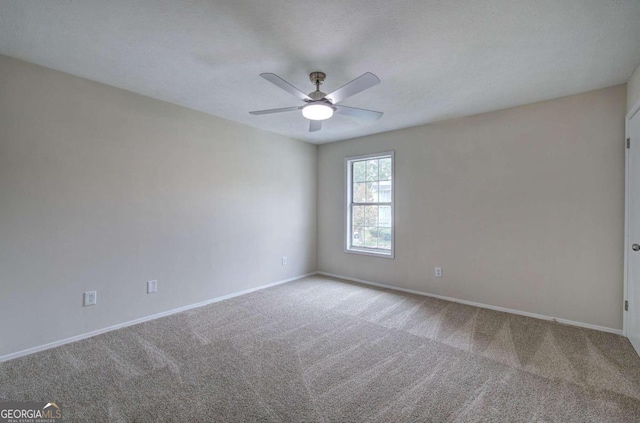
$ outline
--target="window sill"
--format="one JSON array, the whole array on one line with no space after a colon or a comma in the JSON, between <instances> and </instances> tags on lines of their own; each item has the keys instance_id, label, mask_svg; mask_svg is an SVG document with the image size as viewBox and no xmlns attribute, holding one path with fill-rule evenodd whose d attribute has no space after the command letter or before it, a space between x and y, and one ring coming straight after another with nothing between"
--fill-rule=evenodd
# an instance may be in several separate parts
<instances>
[{"instance_id":1,"label":"window sill","mask_svg":"<svg viewBox=\"0 0 640 423\"><path fill-rule=\"evenodd\" d=\"M347 248L344 252L352 254L364 255L383 258L392 259L394 258L394 254L393 251L389 252L390 253L383 252L379 252L374 250L362 249L351 248Z\"/></svg>"}]
</instances>

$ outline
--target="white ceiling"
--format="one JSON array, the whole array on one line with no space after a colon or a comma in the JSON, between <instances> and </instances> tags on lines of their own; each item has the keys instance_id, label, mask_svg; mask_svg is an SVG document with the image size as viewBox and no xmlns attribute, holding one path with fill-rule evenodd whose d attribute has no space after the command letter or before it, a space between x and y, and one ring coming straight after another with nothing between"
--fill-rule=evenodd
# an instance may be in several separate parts
<instances>
[{"instance_id":1,"label":"white ceiling","mask_svg":"<svg viewBox=\"0 0 640 423\"><path fill-rule=\"evenodd\" d=\"M0 0L0 53L291 137L316 143L334 141L519 105L619 84L627 81L640 61L640 0L467 0L449 1L329 0L325 1L249 0L206 1L176 0L62 0L36 1ZM325 122L322 132L308 134L308 121L298 112L257 116L249 115L248 111L303 104L297 99L259 77L262 72L274 72L305 92L313 91L307 73L318 70L328 74L323 90L327 93L369 70L380 78L382 83L345 101L344 105L384 111L384 117L372 124L339 114Z\"/></svg>"}]
</instances>

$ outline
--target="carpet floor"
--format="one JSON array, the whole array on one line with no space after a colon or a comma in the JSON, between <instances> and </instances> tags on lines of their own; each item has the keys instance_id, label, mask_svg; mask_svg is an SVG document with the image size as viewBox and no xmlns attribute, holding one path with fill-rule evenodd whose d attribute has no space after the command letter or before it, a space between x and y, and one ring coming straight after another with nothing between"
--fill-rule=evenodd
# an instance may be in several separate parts
<instances>
[{"instance_id":1,"label":"carpet floor","mask_svg":"<svg viewBox=\"0 0 640 423\"><path fill-rule=\"evenodd\" d=\"M373 287L318 276L314 276L105 334L0 364L0 400L56 401L61 407L66 421L93 422L640 422L640 359L625 337Z\"/></svg>"}]
</instances>

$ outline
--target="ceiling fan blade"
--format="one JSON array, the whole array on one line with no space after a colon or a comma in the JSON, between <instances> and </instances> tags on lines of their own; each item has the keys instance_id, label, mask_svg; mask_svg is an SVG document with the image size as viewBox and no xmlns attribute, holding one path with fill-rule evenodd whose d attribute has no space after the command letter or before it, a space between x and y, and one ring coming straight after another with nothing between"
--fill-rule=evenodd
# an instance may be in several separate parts
<instances>
[{"instance_id":1,"label":"ceiling fan blade","mask_svg":"<svg viewBox=\"0 0 640 423\"><path fill-rule=\"evenodd\" d=\"M276 113L292 111L298 110L301 108L298 106L293 106L291 107L280 108L274 109L269 109L265 110L253 111L249 112L250 114L255 115L269 114Z\"/></svg>"},{"instance_id":2,"label":"ceiling fan blade","mask_svg":"<svg viewBox=\"0 0 640 423\"><path fill-rule=\"evenodd\" d=\"M282 89L290 93L301 100L307 101L313 100L306 94L305 94L295 87L275 74L271 73L261 73L260 76L270 82Z\"/></svg>"},{"instance_id":3,"label":"ceiling fan blade","mask_svg":"<svg viewBox=\"0 0 640 423\"><path fill-rule=\"evenodd\" d=\"M360 92L376 85L380 83L380 79L375 75L369 72L368 72L344 85L326 96L325 98L329 100L334 104L336 104Z\"/></svg>"},{"instance_id":4,"label":"ceiling fan blade","mask_svg":"<svg viewBox=\"0 0 640 423\"><path fill-rule=\"evenodd\" d=\"M333 107L337 108L336 109L336 113L347 115L359 118L373 121L378 119L383 116L383 112L375 111L364 109L350 107L338 105Z\"/></svg>"},{"instance_id":5,"label":"ceiling fan blade","mask_svg":"<svg viewBox=\"0 0 640 423\"><path fill-rule=\"evenodd\" d=\"M310 120L309 131L309 132L313 132L320 131L322 127L322 121L318 120Z\"/></svg>"}]
</instances>

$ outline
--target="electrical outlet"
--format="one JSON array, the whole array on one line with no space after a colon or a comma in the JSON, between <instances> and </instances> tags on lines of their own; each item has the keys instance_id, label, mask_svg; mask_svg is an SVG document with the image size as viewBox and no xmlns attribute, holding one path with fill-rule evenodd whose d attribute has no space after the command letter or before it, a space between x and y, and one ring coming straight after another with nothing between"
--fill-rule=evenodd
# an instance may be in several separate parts
<instances>
[{"instance_id":1,"label":"electrical outlet","mask_svg":"<svg viewBox=\"0 0 640 423\"><path fill-rule=\"evenodd\" d=\"M442 268L440 267L435 267L435 277L437 278L441 278L443 277Z\"/></svg>"},{"instance_id":2,"label":"electrical outlet","mask_svg":"<svg viewBox=\"0 0 640 423\"><path fill-rule=\"evenodd\" d=\"M96 305L97 301L97 291L88 291L84 293L84 304L82 305L87 306Z\"/></svg>"},{"instance_id":3,"label":"electrical outlet","mask_svg":"<svg viewBox=\"0 0 640 423\"><path fill-rule=\"evenodd\" d=\"M284 256L282 258L282 264L283 266L287 265L287 258L288 257Z\"/></svg>"},{"instance_id":4,"label":"electrical outlet","mask_svg":"<svg viewBox=\"0 0 640 423\"><path fill-rule=\"evenodd\" d=\"M157 291L157 280L152 280L147 282L147 293L149 294L158 292Z\"/></svg>"}]
</instances>

